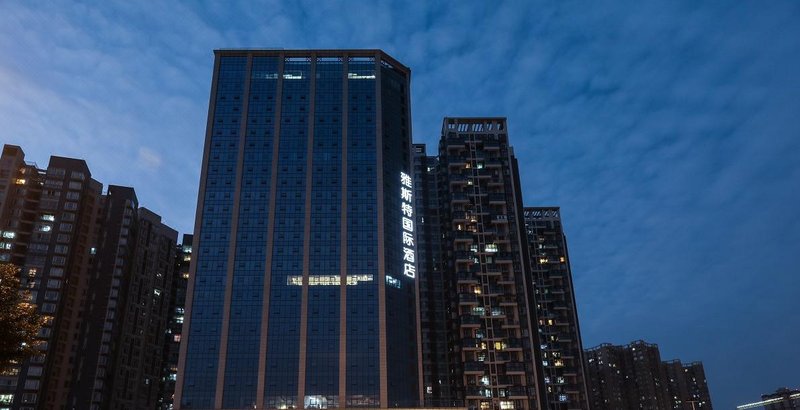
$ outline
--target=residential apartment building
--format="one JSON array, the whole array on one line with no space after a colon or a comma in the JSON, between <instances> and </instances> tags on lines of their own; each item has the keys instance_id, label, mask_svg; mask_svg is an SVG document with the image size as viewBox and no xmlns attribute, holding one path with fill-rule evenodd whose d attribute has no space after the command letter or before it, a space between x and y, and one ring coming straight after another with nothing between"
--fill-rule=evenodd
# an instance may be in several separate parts
<instances>
[{"instance_id":1,"label":"residential apartment building","mask_svg":"<svg viewBox=\"0 0 800 410\"><path fill-rule=\"evenodd\" d=\"M40 333L40 354L22 363L9 374L0 376L0 394L10 409L100 409L113 405L117 408L140 408L157 400L160 376L160 348L168 306L155 295L172 280L175 232L162 224L158 216L139 207L132 188L111 186L104 195L101 183L92 178L84 160L52 156L46 170L24 162L24 154L19 147L5 145L0 163L0 211L3 234L6 252L0 254L0 259L14 263L21 268L21 287L30 290L31 299L47 321ZM142 395L151 382L157 387Z\"/></svg>"},{"instance_id":2,"label":"residential apartment building","mask_svg":"<svg viewBox=\"0 0 800 410\"><path fill-rule=\"evenodd\" d=\"M450 399L469 408L482 409L528 409L543 408L545 402L534 296L534 284L531 280L526 241L519 179L516 161L508 141L507 125L505 118L444 118L436 172L438 188L440 250L438 271L425 272L438 280L438 274L444 279L444 290L448 303L445 323L429 325L446 329L448 341L448 354ZM426 306L435 303L436 292L421 297Z\"/></svg>"},{"instance_id":3,"label":"residential apartment building","mask_svg":"<svg viewBox=\"0 0 800 410\"><path fill-rule=\"evenodd\" d=\"M525 207L524 218L531 269L531 278L535 285L535 299L538 322L538 334L542 357L542 368L548 408L552 410L571 409L584 409L588 407L588 403L583 354L572 276L566 239L563 228L559 207Z\"/></svg>"},{"instance_id":4,"label":"residential apartment building","mask_svg":"<svg viewBox=\"0 0 800 410\"><path fill-rule=\"evenodd\" d=\"M590 407L596 410L634 408L659 410L666 409L712 409L712 404L702 363L694 362L685 365L677 360L662 362L658 346L639 340L623 346L604 344L585 350L587 378L589 389Z\"/></svg>"}]
</instances>

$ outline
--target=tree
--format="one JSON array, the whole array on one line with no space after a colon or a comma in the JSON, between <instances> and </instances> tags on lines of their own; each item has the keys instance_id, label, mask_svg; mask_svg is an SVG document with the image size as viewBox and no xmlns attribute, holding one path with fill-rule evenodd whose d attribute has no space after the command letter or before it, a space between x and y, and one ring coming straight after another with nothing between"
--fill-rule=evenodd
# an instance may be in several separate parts
<instances>
[{"instance_id":1,"label":"tree","mask_svg":"<svg viewBox=\"0 0 800 410\"><path fill-rule=\"evenodd\" d=\"M5 263L0 263L0 373L4 372L18 363L38 353L37 346L37 335L45 320L36 310L36 306L28 301L24 296L28 292L21 292L20 285L20 280L18 276L19 268L11 264Z\"/></svg>"}]
</instances>

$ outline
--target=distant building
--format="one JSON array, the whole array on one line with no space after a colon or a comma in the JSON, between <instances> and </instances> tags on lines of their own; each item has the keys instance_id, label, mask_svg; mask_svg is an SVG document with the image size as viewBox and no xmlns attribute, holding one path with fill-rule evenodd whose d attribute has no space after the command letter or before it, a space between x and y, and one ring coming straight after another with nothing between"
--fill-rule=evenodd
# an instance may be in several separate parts
<instances>
[{"instance_id":1,"label":"distant building","mask_svg":"<svg viewBox=\"0 0 800 410\"><path fill-rule=\"evenodd\" d=\"M785 387L777 389L774 393L764 394L761 397L761 401L740 405L735 408L738 410L756 409L775 410L791 410L800 409L800 389L790 389Z\"/></svg>"},{"instance_id":2,"label":"distant building","mask_svg":"<svg viewBox=\"0 0 800 410\"><path fill-rule=\"evenodd\" d=\"M41 332L41 353L0 377L0 402L12 409L50 409L151 408L159 401L163 338L170 309L167 297L174 270L174 246L178 233L162 224L159 216L139 206L132 188L113 186L104 194L100 183L93 179L84 160L52 156L46 170L24 162L24 154L19 147L6 145L0 158L0 227L3 239L0 249L0 260L14 263L21 268L21 286L30 290L31 298L47 321Z\"/></svg>"},{"instance_id":3,"label":"distant building","mask_svg":"<svg viewBox=\"0 0 800 410\"><path fill-rule=\"evenodd\" d=\"M524 218L531 269L531 278L535 285L535 294L539 341L542 357L542 368L548 406L551 410L587 408L587 392L582 345L567 244L562 225L559 207L525 207Z\"/></svg>"},{"instance_id":4,"label":"distant building","mask_svg":"<svg viewBox=\"0 0 800 410\"><path fill-rule=\"evenodd\" d=\"M634 408L659 410L664 409L711 409L712 405L702 364L696 361L685 365L677 360L661 362L658 346L639 340L623 346L603 344L585 351L590 408L594 410Z\"/></svg>"},{"instance_id":5,"label":"distant building","mask_svg":"<svg viewBox=\"0 0 800 410\"><path fill-rule=\"evenodd\" d=\"M764 408L767 410L795 410L800 409L800 389L780 388L773 393L762 395L762 401L766 401Z\"/></svg>"}]
</instances>

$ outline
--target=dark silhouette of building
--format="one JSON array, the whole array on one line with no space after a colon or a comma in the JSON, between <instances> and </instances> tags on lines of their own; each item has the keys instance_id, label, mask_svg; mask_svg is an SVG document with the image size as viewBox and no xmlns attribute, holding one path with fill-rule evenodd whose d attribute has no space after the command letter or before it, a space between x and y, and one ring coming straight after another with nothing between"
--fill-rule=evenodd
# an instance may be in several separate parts
<instances>
[{"instance_id":1,"label":"dark silhouette of building","mask_svg":"<svg viewBox=\"0 0 800 410\"><path fill-rule=\"evenodd\" d=\"M172 310L168 330L165 335L165 339L163 379L163 390L161 397L160 408L166 410L172 409L177 376L182 330L184 320L186 295L192 251L193 234L184 234L181 243L176 246L176 268L170 297Z\"/></svg>"},{"instance_id":2,"label":"dark silhouette of building","mask_svg":"<svg viewBox=\"0 0 800 410\"><path fill-rule=\"evenodd\" d=\"M800 390L796 389L780 388L773 393L761 395L762 401L768 401L764 406L765 410L793 410L800 409Z\"/></svg>"},{"instance_id":3,"label":"dark silhouette of building","mask_svg":"<svg viewBox=\"0 0 800 410\"><path fill-rule=\"evenodd\" d=\"M420 402L417 321L415 235L410 153L409 69L379 50L216 50L189 284L175 400L176 409L232 408L308 408L418 406Z\"/></svg>"},{"instance_id":4,"label":"dark silhouette of building","mask_svg":"<svg viewBox=\"0 0 800 410\"><path fill-rule=\"evenodd\" d=\"M789 410L800 409L800 389L791 389L784 387L778 389L773 393L763 394L760 401L740 405L735 408L738 410L756 409L775 410Z\"/></svg>"},{"instance_id":5,"label":"dark silhouette of building","mask_svg":"<svg viewBox=\"0 0 800 410\"><path fill-rule=\"evenodd\" d=\"M158 293L169 290L174 264L173 248L177 233L162 224L158 216L138 205L132 188L111 186L107 194L102 194L102 184L92 178L84 160L52 156L46 170L24 162L24 154L19 147L5 145L0 163L0 223L4 240L0 257L21 267L21 286L30 289L31 298L47 321L40 333L40 354L22 363L9 374L0 376L0 394L12 409L61 409L138 408L155 406L160 390L162 340L169 309Z\"/></svg>"},{"instance_id":6,"label":"dark silhouette of building","mask_svg":"<svg viewBox=\"0 0 800 410\"><path fill-rule=\"evenodd\" d=\"M590 406L593 410L612 409L711 409L712 405L702 364L698 361L684 365L678 360L662 362L658 346L639 340L623 346L604 344L585 350L587 378Z\"/></svg>"},{"instance_id":7,"label":"dark silhouette of building","mask_svg":"<svg viewBox=\"0 0 800 410\"><path fill-rule=\"evenodd\" d=\"M535 285L535 297L538 320L538 332L542 358L543 377L546 390L548 408L553 410L568 409L586 409L588 404L582 345L568 252L560 214L560 209L556 207L525 207L524 216L532 278Z\"/></svg>"},{"instance_id":8,"label":"dark silhouette of building","mask_svg":"<svg viewBox=\"0 0 800 410\"><path fill-rule=\"evenodd\" d=\"M452 329L448 327L449 320L452 310L447 298L453 291L447 284L443 267L439 194L439 184L437 179L438 157L426 155L426 145L414 143L413 150L414 182L417 231L417 245L420 303L420 330L424 405L428 407L442 407L463 406L463 400L457 399L451 385L455 377L451 372L450 357L453 344L458 342L451 334Z\"/></svg>"}]
</instances>

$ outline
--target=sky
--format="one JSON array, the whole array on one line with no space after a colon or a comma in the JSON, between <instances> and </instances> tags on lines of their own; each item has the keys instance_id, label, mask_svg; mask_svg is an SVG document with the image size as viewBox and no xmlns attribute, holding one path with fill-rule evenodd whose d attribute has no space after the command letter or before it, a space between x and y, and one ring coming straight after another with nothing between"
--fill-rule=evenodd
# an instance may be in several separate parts
<instances>
[{"instance_id":1,"label":"sky","mask_svg":"<svg viewBox=\"0 0 800 410\"><path fill-rule=\"evenodd\" d=\"M520 161L525 205L560 206L569 243L584 347L642 339L659 345L663 359L703 360L715 408L732 408L783 386L800 387L800 3L793 1L605 1L587 2L481 1L343 2L314 0L262 2L100 2L0 1L0 142L22 145L28 160L45 167L51 154L87 159L94 178L104 183L134 186L141 204L162 215L166 223L185 233L193 228L214 48L381 48L412 69L413 140L435 146L444 116L507 116L510 140Z\"/></svg>"}]
</instances>

